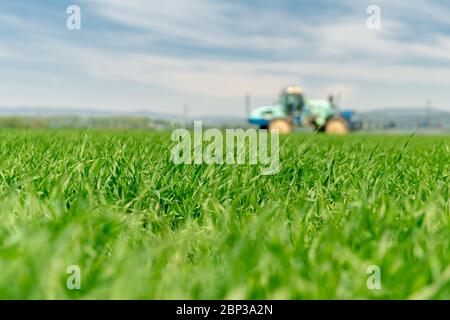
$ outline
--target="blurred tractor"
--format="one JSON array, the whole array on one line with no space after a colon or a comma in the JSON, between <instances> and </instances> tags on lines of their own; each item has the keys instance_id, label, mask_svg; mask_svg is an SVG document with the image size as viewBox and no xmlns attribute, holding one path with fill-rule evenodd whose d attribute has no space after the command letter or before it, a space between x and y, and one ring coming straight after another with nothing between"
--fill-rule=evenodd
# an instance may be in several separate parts
<instances>
[{"instance_id":1,"label":"blurred tractor","mask_svg":"<svg viewBox=\"0 0 450 320\"><path fill-rule=\"evenodd\" d=\"M292 132L295 126L313 126L315 130L325 132L331 134L346 134L351 130L355 130L361 128L361 123L354 118L352 111L338 111L331 95L328 100L321 100L313 99L309 100L305 99L302 88L295 86L289 86L282 90L278 104L257 108L250 114L249 123L256 125L263 129L275 130L278 129L280 133L288 133Z\"/></svg>"}]
</instances>

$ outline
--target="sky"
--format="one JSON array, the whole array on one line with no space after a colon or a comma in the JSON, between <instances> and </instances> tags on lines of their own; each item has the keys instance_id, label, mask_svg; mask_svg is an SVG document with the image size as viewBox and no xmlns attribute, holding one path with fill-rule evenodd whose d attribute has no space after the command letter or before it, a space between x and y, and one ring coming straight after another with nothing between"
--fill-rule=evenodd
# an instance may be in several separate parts
<instances>
[{"instance_id":1,"label":"sky","mask_svg":"<svg viewBox=\"0 0 450 320\"><path fill-rule=\"evenodd\" d=\"M344 0L340 1L322 0L299 1L289 0L77 0L0 0L0 106L18 108L24 107L79 108L128 111L141 110L180 115L186 105L191 116L217 115L241 117L245 115L245 95L250 93L252 107L273 103L284 86L294 84L302 86L307 98L325 98L330 94L340 95L340 107L364 111L384 108L423 107L429 99L434 108L450 111L450 7L447 0L424 1L420 0ZM70 30L66 27L67 9L71 5L78 5L81 11L81 30ZM377 5L380 9L381 22L379 30L367 28L368 5Z\"/></svg>"}]
</instances>

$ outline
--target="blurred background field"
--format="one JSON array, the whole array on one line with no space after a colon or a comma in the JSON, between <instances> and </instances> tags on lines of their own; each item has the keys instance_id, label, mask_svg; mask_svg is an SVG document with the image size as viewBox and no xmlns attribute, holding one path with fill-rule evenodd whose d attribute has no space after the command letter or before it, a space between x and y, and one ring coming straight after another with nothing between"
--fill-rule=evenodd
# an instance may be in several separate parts
<instances>
[{"instance_id":1,"label":"blurred background field","mask_svg":"<svg viewBox=\"0 0 450 320\"><path fill-rule=\"evenodd\" d=\"M137 111L133 112L125 111L101 111L94 109L70 109L28 108L14 109L0 108L0 128L89 128L132 129L158 131L164 131L179 127L193 127L193 120L201 120L205 126L219 128L247 128L252 127L245 117L217 116L210 116L190 117L186 114L159 113L147 111ZM410 133L415 132L429 134L450 134L450 112L436 109L419 108L409 109L382 109L356 113L357 118L362 122L362 127L359 131L365 133ZM312 128L297 128L296 131L313 132Z\"/></svg>"},{"instance_id":2,"label":"blurred background field","mask_svg":"<svg viewBox=\"0 0 450 320\"><path fill-rule=\"evenodd\" d=\"M25 1L0 1L0 299L59 299L115 298L134 299L345 299L349 298L450 299L450 168L450 7L447 0L383 0L315 1L227 0L93 0ZM258 128L285 130L280 142L280 173L262 177L260 165L175 165L169 160L172 130L192 126L195 120L201 120L204 128ZM73 264L81 268L81 290L68 290L66 269ZM367 268L374 265L381 269L381 290L369 290Z\"/></svg>"},{"instance_id":3,"label":"blurred background field","mask_svg":"<svg viewBox=\"0 0 450 320\"><path fill-rule=\"evenodd\" d=\"M0 298L65 299L105 298L146 299L182 298L191 299L225 299L412 298L450 299L450 171L449 166L450 140L448 136L397 136L353 134L343 137L297 134L281 137L281 171L275 176L260 176L260 166L198 165L175 165L169 161L171 147L170 133L141 130L2 129L0 135ZM81 270L81 290L67 290L67 268L77 264ZM381 267L381 290L369 290L366 283L370 264Z\"/></svg>"}]
</instances>

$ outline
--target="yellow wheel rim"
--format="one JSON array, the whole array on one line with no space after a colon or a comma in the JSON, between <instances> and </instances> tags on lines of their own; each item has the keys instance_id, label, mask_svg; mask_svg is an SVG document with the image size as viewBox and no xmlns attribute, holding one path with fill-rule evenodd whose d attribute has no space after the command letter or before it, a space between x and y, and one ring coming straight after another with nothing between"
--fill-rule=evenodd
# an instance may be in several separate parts
<instances>
[{"instance_id":1,"label":"yellow wheel rim","mask_svg":"<svg viewBox=\"0 0 450 320\"><path fill-rule=\"evenodd\" d=\"M279 133L283 134L287 134L292 132L293 129L292 126L291 122L285 119L276 119L270 122L269 129L270 131L279 130Z\"/></svg>"}]
</instances>

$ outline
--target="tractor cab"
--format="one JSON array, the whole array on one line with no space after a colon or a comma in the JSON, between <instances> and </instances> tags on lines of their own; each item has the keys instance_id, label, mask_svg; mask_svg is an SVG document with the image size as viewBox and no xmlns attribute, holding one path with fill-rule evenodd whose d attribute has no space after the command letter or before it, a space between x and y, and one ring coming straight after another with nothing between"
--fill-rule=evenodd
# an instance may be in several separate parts
<instances>
[{"instance_id":1,"label":"tractor cab","mask_svg":"<svg viewBox=\"0 0 450 320\"><path fill-rule=\"evenodd\" d=\"M293 115L302 111L305 103L303 95L303 88L296 86L289 86L282 90L280 97L280 104L283 108L285 113L288 115Z\"/></svg>"},{"instance_id":2,"label":"tractor cab","mask_svg":"<svg viewBox=\"0 0 450 320\"><path fill-rule=\"evenodd\" d=\"M337 107L332 96L327 99L306 99L303 93L303 89L298 86L287 86L281 92L279 102L273 105L264 106L253 110L249 117L249 123L259 126L262 129L277 130L281 133L289 133L293 131L295 127L302 127L309 126L313 127L318 131L323 131L333 134L344 134L353 129L351 116L340 112Z\"/></svg>"}]
</instances>

